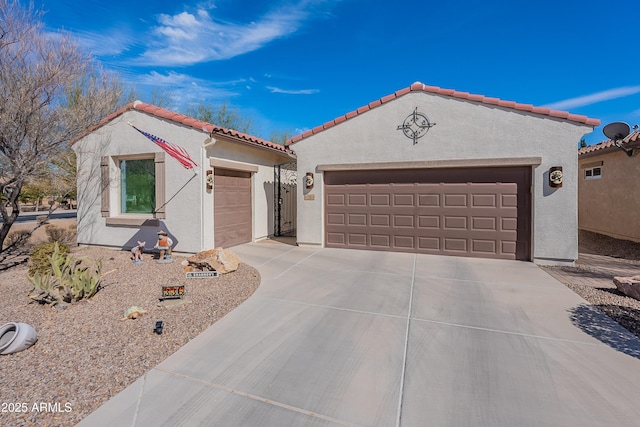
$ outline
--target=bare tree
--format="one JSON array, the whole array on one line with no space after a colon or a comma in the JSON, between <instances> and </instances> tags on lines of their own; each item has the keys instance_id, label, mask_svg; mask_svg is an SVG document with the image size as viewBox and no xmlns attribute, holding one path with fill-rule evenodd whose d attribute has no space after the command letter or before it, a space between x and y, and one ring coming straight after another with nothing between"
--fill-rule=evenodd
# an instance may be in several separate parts
<instances>
[{"instance_id":1,"label":"bare tree","mask_svg":"<svg viewBox=\"0 0 640 427\"><path fill-rule=\"evenodd\" d=\"M287 140L293 137L294 135L292 132L287 129L288 130L286 130L282 132L277 130L275 130L270 133L269 140L270 141L277 144L285 146Z\"/></svg>"},{"instance_id":2,"label":"bare tree","mask_svg":"<svg viewBox=\"0 0 640 427\"><path fill-rule=\"evenodd\" d=\"M170 89L163 87L155 87L152 92L151 97L151 104L158 107L163 108L171 108L171 106L174 101L174 92Z\"/></svg>"},{"instance_id":3,"label":"bare tree","mask_svg":"<svg viewBox=\"0 0 640 427\"><path fill-rule=\"evenodd\" d=\"M69 36L61 33L51 34L44 31L41 19L41 12L34 10L33 6L25 8L16 0L0 0L0 168L0 194L6 197L0 205L0 215L3 221L0 231L0 247L4 252L3 244L19 213L18 198L23 185L30 178L51 172L51 160L67 148L69 143L89 127L114 110L122 94L121 87L113 86L113 80L99 69L89 56L80 50Z\"/></svg>"},{"instance_id":4,"label":"bare tree","mask_svg":"<svg viewBox=\"0 0 640 427\"><path fill-rule=\"evenodd\" d=\"M224 103L218 107L205 103L199 103L201 104L189 105L186 108L186 115L224 128L234 130L248 134L253 132L253 126L251 117L246 117L236 110L229 108L228 104Z\"/></svg>"}]
</instances>

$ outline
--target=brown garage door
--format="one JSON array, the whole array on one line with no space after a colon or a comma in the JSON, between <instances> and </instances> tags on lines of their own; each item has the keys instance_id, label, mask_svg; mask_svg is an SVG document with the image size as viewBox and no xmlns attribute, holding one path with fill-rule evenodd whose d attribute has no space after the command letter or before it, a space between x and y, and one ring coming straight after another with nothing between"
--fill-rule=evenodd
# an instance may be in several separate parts
<instances>
[{"instance_id":1,"label":"brown garage door","mask_svg":"<svg viewBox=\"0 0 640 427\"><path fill-rule=\"evenodd\" d=\"M228 247L252 241L251 191L251 173L245 172L215 168L214 173L214 239L216 247Z\"/></svg>"},{"instance_id":2,"label":"brown garage door","mask_svg":"<svg viewBox=\"0 0 640 427\"><path fill-rule=\"evenodd\" d=\"M439 169L419 170L349 171L325 172L325 235L327 247L394 251L525 260L530 260L530 183L531 169L527 167L508 168Z\"/></svg>"}]
</instances>

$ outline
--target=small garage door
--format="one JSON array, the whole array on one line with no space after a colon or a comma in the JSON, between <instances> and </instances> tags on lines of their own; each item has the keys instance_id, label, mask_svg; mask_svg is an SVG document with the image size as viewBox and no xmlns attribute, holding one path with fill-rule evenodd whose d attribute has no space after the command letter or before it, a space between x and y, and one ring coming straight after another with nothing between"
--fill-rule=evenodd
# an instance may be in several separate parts
<instances>
[{"instance_id":1,"label":"small garage door","mask_svg":"<svg viewBox=\"0 0 640 427\"><path fill-rule=\"evenodd\" d=\"M325 240L326 247L394 251L493 258L530 260L530 183L531 169L527 167L508 168L439 169L419 170L349 171L325 172Z\"/></svg>"},{"instance_id":2,"label":"small garage door","mask_svg":"<svg viewBox=\"0 0 640 427\"><path fill-rule=\"evenodd\" d=\"M245 172L215 168L214 173L214 239L216 247L228 247L244 243L250 242L252 238L251 193L251 176L250 172Z\"/></svg>"}]
</instances>

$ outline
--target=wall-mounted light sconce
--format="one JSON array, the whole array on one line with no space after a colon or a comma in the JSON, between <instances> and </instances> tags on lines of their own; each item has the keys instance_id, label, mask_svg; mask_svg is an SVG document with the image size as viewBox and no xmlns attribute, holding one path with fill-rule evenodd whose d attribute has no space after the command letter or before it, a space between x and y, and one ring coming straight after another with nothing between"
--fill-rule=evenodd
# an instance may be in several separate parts
<instances>
[{"instance_id":1,"label":"wall-mounted light sconce","mask_svg":"<svg viewBox=\"0 0 640 427\"><path fill-rule=\"evenodd\" d=\"M212 190L213 186L214 175L213 174L213 170L207 170L206 173L206 186L207 190Z\"/></svg>"},{"instance_id":2,"label":"wall-mounted light sconce","mask_svg":"<svg viewBox=\"0 0 640 427\"><path fill-rule=\"evenodd\" d=\"M563 181L563 171L561 166L554 166L549 169L549 186L553 188L557 188L562 187Z\"/></svg>"},{"instance_id":3,"label":"wall-mounted light sconce","mask_svg":"<svg viewBox=\"0 0 640 427\"><path fill-rule=\"evenodd\" d=\"M305 180L305 187L308 189L312 189L314 185L314 178L313 173L306 173Z\"/></svg>"}]
</instances>

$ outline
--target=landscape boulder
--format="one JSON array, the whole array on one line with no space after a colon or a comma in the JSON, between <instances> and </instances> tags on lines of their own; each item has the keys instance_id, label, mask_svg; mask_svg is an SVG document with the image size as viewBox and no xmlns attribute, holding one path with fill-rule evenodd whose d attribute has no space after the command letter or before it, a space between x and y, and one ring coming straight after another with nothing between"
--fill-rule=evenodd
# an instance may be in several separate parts
<instances>
[{"instance_id":1,"label":"landscape boulder","mask_svg":"<svg viewBox=\"0 0 640 427\"><path fill-rule=\"evenodd\" d=\"M613 281L618 290L624 294L628 296L637 300L640 300L640 275L636 276L626 277L614 277Z\"/></svg>"},{"instance_id":2,"label":"landscape boulder","mask_svg":"<svg viewBox=\"0 0 640 427\"><path fill-rule=\"evenodd\" d=\"M194 271L210 271L214 270L221 274L229 273L237 270L240 262L239 257L234 253L228 250L221 248L202 251L188 258L187 259L188 264L185 268L185 272Z\"/></svg>"}]
</instances>

